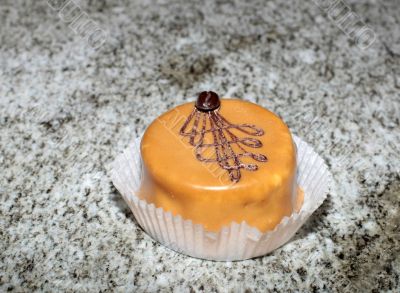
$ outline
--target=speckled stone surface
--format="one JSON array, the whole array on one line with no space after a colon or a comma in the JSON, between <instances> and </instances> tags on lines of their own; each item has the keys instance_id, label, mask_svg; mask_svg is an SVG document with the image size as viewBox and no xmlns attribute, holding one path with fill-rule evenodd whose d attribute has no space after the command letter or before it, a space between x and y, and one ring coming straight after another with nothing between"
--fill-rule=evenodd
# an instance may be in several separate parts
<instances>
[{"instance_id":1,"label":"speckled stone surface","mask_svg":"<svg viewBox=\"0 0 400 293\"><path fill-rule=\"evenodd\" d=\"M380 292L400 290L400 132L400 10L397 1L346 1L350 6L376 33L377 41L363 52L311 1L90 1L77 1L82 9L108 33L107 41L98 51L93 50L43 1L1 0L0 5L0 264L0 291L30 292L35 291L97 291L251 292L255 291L306 292ZM190 258L171 251L152 241L139 227L107 175L107 166L156 116L176 105L192 99L197 91L211 89L221 94L254 101L278 113L295 133L314 146L329 165L337 184L336 189L289 244L264 257L241 262L211 262Z\"/></svg>"}]
</instances>

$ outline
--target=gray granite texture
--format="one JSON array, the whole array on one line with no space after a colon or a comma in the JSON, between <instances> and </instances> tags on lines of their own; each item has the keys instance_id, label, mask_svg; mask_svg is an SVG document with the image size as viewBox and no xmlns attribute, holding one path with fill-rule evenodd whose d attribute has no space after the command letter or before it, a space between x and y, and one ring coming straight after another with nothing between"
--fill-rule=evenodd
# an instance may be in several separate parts
<instances>
[{"instance_id":1,"label":"gray granite texture","mask_svg":"<svg viewBox=\"0 0 400 293\"><path fill-rule=\"evenodd\" d=\"M80 8L107 33L106 43L97 51L44 1L0 0L0 7L0 263L0 291L30 292L34 291L119 292L127 291L206 292L400 292L400 124L400 8L397 0L346 1L349 7L374 30L377 40L366 50L359 49L313 1L184 1L127 1L76 1ZM176 105L192 99L202 89L213 89L221 94L254 101L278 113L295 133L311 144L327 162L336 182L336 188L290 243L266 256L241 262L218 262L204 261L177 254L157 244L138 227L127 206L113 186L107 173L107 166L156 116Z\"/></svg>"}]
</instances>

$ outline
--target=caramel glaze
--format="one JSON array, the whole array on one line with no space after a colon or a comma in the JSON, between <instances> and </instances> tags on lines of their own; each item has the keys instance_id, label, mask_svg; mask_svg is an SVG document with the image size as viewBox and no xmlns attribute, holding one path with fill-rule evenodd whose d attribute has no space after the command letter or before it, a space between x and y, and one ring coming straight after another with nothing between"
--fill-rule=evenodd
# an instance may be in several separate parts
<instances>
[{"instance_id":1,"label":"caramel glaze","mask_svg":"<svg viewBox=\"0 0 400 293\"><path fill-rule=\"evenodd\" d=\"M230 121L253 124L263 128L266 134L259 138L262 142L262 147L257 150L268 157L268 162L259 164L259 168L256 172L244 170L240 182L231 182L228 174L215 163L202 163L197 160L193 146L188 143L188 138L179 135L180 128L193 109L195 103L187 103L179 106L163 114L150 125L143 136L141 144L141 152L143 164L143 174L141 187L138 193L139 197L171 213L204 225L206 230L217 231L224 226L228 226L233 221L239 223L244 221L263 232L271 230L281 221L284 216L289 216L301 206L303 193L299 191L296 181L296 154L295 146L288 128L280 118L271 112L253 103L232 99L222 99L219 110L221 115ZM212 143L212 136L206 137L208 143Z\"/></svg>"}]
</instances>

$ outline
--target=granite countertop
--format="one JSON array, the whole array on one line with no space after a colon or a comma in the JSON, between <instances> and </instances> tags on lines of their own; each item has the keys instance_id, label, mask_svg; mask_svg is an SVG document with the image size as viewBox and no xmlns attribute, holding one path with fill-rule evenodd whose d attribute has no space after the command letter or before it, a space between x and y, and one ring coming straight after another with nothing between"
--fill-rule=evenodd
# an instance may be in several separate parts
<instances>
[{"instance_id":1,"label":"granite countertop","mask_svg":"<svg viewBox=\"0 0 400 293\"><path fill-rule=\"evenodd\" d=\"M394 292L400 290L400 36L400 9L396 0L378 1L344 1L375 32L376 40L369 48L361 50L314 1L143 1L77 1L73 2L107 35L106 42L95 51L87 38L76 33L66 17L50 7L63 1L41 1L3 0L0 4L0 196L0 291L30 292L35 291L100 291L251 292L255 291L306 292ZM175 253L157 244L141 230L107 174L109 163L159 114L194 97L197 91L211 89L223 95L242 98L259 103L280 115L295 133L311 144L327 162L336 182L336 187L324 203L287 245L264 257L240 262L215 262L198 260Z\"/></svg>"}]
</instances>

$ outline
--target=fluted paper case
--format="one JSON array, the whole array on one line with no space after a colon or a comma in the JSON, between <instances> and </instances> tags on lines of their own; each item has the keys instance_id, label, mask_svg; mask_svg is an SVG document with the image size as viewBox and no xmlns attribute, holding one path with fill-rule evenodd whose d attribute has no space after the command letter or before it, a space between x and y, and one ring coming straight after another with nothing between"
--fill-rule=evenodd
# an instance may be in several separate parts
<instances>
[{"instance_id":1,"label":"fluted paper case","mask_svg":"<svg viewBox=\"0 0 400 293\"><path fill-rule=\"evenodd\" d=\"M118 156L112 164L111 175L113 183L129 206L141 227L153 238L160 243L178 252L194 257L203 259L225 261L242 260L264 255L281 246L288 241L305 222L312 213L320 206L327 196L328 190L333 182L332 177L323 159L306 143L294 135L293 137L297 147L297 156L298 172L297 177L298 183L304 192L304 203L299 213L294 213L289 217L284 217L274 230L263 233L256 228L249 225L245 222L239 223L232 222L229 226L221 228L220 232L213 232L205 230L202 224L195 224L189 219L183 219L180 215L175 216L137 197L136 193L140 186L142 172L140 150L140 137L131 143L125 151Z\"/></svg>"}]
</instances>

